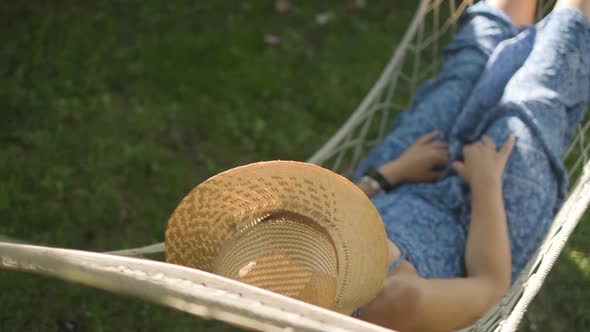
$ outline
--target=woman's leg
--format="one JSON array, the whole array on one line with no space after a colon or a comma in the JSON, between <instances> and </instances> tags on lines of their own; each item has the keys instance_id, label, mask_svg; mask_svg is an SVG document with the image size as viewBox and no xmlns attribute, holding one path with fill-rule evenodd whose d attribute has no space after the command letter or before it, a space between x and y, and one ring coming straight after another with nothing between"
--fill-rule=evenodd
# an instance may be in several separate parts
<instances>
[{"instance_id":1,"label":"woman's leg","mask_svg":"<svg viewBox=\"0 0 590 332\"><path fill-rule=\"evenodd\" d=\"M540 24L534 46L527 60L508 83L499 104L491 111L495 118L486 125L487 129L482 134L490 135L499 146L512 134L517 137L516 147L507 163L503 182L505 203L511 243L513 277L521 270L543 239L556 211L564 198L567 190L567 174L560 159L570 143L574 133L588 107L590 98L590 25L583 13L588 13L590 1L569 1L558 1L554 11Z\"/></svg>"},{"instance_id":2,"label":"woman's leg","mask_svg":"<svg viewBox=\"0 0 590 332\"><path fill-rule=\"evenodd\" d=\"M569 144L574 132L587 108L590 97L590 23L582 10L590 8L589 1L562 0L557 2L555 9L546 19L539 24L536 40L531 53L524 64L509 81L498 106L500 111L496 117L513 114L517 115L531 127L537 130L549 153L559 159Z\"/></svg>"},{"instance_id":3,"label":"woman's leg","mask_svg":"<svg viewBox=\"0 0 590 332\"><path fill-rule=\"evenodd\" d=\"M502 12L503 7L497 8L492 0L492 6L485 3L479 3L469 8L463 13L459 23L461 27L454 39L445 50L441 71L436 77L419 88L414 98L414 103L411 109L399 115L392 131L380 145L376 147L360 165L357 171L357 177L362 174L371 166L379 166L398 157L404 150L421 136L429 132L436 130L440 132L443 139L463 107L466 100L475 84L479 78L488 60L489 56L500 42L513 36L518 32L508 17Z\"/></svg>"},{"instance_id":4,"label":"woman's leg","mask_svg":"<svg viewBox=\"0 0 590 332\"><path fill-rule=\"evenodd\" d=\"M519 28L523 26L530 25L534 25L534 20L537 1L535 0L487 0L487 3L491 6L501 9L511 20L514 25Z\"/></svg>"},{"instance_id":5,"label":"woman's leg","mask_svg":"<svg viewBox=\"0 0 590 332\"><path fill-rule=\"evenodd\" d=\"M558 0L555 5L554 7L554 11L558 10L559 9L564 9L566 8L578 10L585 14L586 17L590 17L590 2L589 2L585 0Z\"/></svg>"}]
</instances>

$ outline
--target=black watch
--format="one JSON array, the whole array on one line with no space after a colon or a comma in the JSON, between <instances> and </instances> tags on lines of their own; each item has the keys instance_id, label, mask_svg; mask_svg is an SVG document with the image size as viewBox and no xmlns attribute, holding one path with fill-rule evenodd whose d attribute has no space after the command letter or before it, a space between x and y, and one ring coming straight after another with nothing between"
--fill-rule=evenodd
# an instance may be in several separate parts
<instances>
[{"instance_id":1,"label":"black watch","mask_svg":"<svg viewBox=\"0 0 590 332\"><path fill-rule=\"evenodd\" d=\"M367 176L375 180L379 185L383 191L387 192L391 191L394 187L378 170L377 167L372 167L368 169L368 170L365 174L365 176Z\"/></svg>"}]
</instances>

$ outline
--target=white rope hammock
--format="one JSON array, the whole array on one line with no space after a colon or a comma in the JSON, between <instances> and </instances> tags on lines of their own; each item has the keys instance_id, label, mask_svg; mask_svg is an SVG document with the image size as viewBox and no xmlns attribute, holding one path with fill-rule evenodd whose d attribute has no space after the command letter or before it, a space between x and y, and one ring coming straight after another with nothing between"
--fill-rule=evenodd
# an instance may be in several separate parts
<instances>
[{"instance_id":1,"label":"white rope hammock","mask_svg":"<svg viewBox=\"0 0 590 332\"><path fill-rule=\"evenodd\" d=\"M216 319L258 330L273 331L390 331L380 327L241 283L201 271L155 261L121 256L141 256L164 251L164 244L160 243L139 248L109 252L104 254L26 245L0 238L0 267L48 275L62 279L140 298L206 318ZM438 69L441 46L449 40L459 16L472 0L421 0L414 18L388 64L371 90L340 130L310 158L309 162L322 165L342 174L349 175L366 151L383 137L395 113L406 108L419 82L433 76ZM588 160L590 145L586 145L586 136L590 126L590 121L583 121L565 158L573 185L566 201L556 217L544 241L503 300L472 326L461 331L515 331L529 304L536 295L590 201L590 164ZM551 8L552 1L539 0L538 18Z\"/></svg>"}]
</instances>

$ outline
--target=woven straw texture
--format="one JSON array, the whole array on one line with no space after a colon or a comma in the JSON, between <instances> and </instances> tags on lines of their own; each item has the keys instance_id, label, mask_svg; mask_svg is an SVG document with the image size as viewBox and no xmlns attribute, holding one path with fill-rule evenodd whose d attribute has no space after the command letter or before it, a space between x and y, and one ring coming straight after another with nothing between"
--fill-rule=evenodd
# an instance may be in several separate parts
<instances>
[{"instance_id":1,"label":"woven straw texture","mask_svg":"<svg viewBox=\"0 0 590 332\"><path fill-rule=\"evenodd\" d=\"M387 268L387 241L382 222L376 210L364 194L352 183L339 175L317 166L298 162L276 161L259 163L239 167L219 174L200 184L185 197L170 218L166 234L167 261L211 272L348 314L369 301L380 291Z\"/></svg>"},{"instance_id":2,"label":"woven straw texture","mask_svg":"<svg viewBox=\"0 0 590 332\"><path fill-rule=\"evenodd\" d=\"M227 279L193 269L187 269L180 266L94 253L84 253L0 242L0 267L42 273L111 291L128 294L204 317L222 320L265 331L285 331L285 326L297 331L388 331L327 310ZM346 175L350 173L368 148L379 142L396 112L406 108L418 84L436 73L441 48L453 33L458 16L473 1L465 0L420 0L415 15L404 36L379 78L358 107L342 127L309 161ZM503 300L476 323L461 331L515 331L529 304L535 296L590 202L590 172L588 136L590 121L584 120L565 158L572 184L569 197L556 217L546 239ZM164 250L164 243L144 247L117 251L112 254L136 256ZM552 7L553 1L538 0L538 18ZM119 283L123 286L115 287Z\"/></svg>"}]
</instances>

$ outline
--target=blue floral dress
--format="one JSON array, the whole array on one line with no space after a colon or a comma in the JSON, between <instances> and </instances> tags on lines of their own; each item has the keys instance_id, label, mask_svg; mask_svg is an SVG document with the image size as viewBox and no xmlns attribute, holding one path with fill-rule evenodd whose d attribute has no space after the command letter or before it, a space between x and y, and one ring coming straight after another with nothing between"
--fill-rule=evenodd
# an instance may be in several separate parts
<instances>
[{"instance_id":1,"label":"blue floral dress","mask_svg":"<svg viewBox=\"0 0 590 332\"><path fill-rule=\"evenodd\" d=\"M389 135L361 163L356 173L357 180L370 166L379 166L396 158L419 137L436 129L450 145L451 160L462 160L462 146L479 140L485 133L501 147L511 134L516 136L516 146L507 163L503 177L503 194L508 222L512 257L512 275L514 279L542 241L555 214L564 199L569 182L561 158L588 106L590 82L590 25L582 13L568 8L555 11L535 26L517 30L502 12L481 2L466 10L460 19L460 30L445 51L441 73L421 86L410 109L398 116ZM390 192L373 197L372 201L382 217L388 237L401 249L402 257L414 265L419 275L426 278L451 278L465 276L465 246L470 223L471 199L469 186L448 166L443 177L435 183L403 184Z\"/></svg>"}]
</instances>

